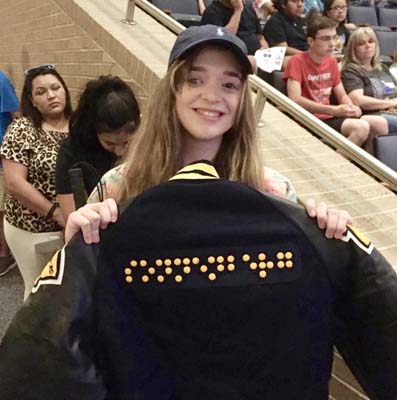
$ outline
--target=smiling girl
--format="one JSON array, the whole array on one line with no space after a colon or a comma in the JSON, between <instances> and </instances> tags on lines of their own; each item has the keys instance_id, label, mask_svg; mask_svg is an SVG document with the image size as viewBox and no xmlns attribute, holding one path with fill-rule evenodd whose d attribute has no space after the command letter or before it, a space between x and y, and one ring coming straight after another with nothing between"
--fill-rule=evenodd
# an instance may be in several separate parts
<instances>
[{"instance_id":1,"label":"smiling girl","mask_svg":"<svg viewBox=\"0 0 397 400\"><path fill-rule=\"evenodd\" d=\"M210 25L189 28L180 34L171 52L168 71L157 87L156 95L151 98L143 125L127 155L125 166L110 172L104 177L108 198L105 202L88 205L70 215L65 233L66 241L77 231L81 229L87 243L99 241L99 227L103 228L117 219L117 207L114 201L121 202L169 179L182 167L192 162L203 159L213 163L221 178L245 183L261 191L269 191L287 198L289 184L287 179L274 179L272 174L263 165L248 84L248 75L253 72L244 43L226 29ZM323 228L327 225L327 237L340 236L350 218L347 213L330 210L322 203L316 207L311 204L308 209L313 217L317 214L319 226Z\"/></svg>"}]
</instances>

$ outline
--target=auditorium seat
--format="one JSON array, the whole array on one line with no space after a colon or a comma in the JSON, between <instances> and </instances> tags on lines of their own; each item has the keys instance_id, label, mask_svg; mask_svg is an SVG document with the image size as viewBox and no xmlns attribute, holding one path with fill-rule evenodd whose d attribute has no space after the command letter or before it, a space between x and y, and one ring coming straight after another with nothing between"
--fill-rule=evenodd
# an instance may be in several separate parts
<instances>
[{"instance_id":1,"label":"auditorium seat","mask_svg":"<svg viewBox=\"0 0 397 400\"><path fill-rule=\"evenodd\" d=\"M375 27L379 25L376 11L375 7L348 6L348 21L357 25L369 25Z\"/></svg>"},{"instance_id":2,"label":"auditorium seat","mask_svg":"<svg viewBox=\"0 0 397 400\"><path fill-rule=\"evenodd\" d=\"M378 8L378 11L379 25L381 25L389 27L397 27L397 9L390 8L386 8L382 7L383 8Z\"/></svg>"},{"instance_id":3,"label":"auditorium seat","mask_svg":"<svg viewBox=\"0 0 397 400\"><path fill-rule=\"evenodd\" d=\"M152 0L152 3L157 7L169 14L173 18L185 26L199 25L201 18L198 11L197 0Z\"/></svg>"},{"instance_id":4,"label":"auditorium seat","mask_svg":"<svg viewBox=\"0 0 397 400\"><path fill-rule=\"evenodd\" d=\"M390 135L374 138L374 156L391 168L397 172L397 135L393 135L389 134Z\"/></svg>"}]
</instances>

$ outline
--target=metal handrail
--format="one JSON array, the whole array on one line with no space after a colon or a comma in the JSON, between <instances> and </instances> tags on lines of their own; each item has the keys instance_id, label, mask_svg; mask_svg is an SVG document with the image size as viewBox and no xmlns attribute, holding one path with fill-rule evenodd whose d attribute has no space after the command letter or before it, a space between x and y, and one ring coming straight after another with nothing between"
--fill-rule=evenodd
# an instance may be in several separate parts
<instances>
[{"instance_id":1,"label":"metal handrail","mask_svg":"<svg viewBox=\"0 0 397 400\"><path fill-rule=\"evenodd\" d=\"M259 121L265 106L267 98L283 112L291 116L301 124L313 132L326 142L337 149L342 151L345 156L354 161L370 174L389 185L391 189L397 190L397 173L361 148L347 139L293 101L256 75L249 76L249 83L252 90L256 92L255 113ZM136 5L164 25L169 29L176 34L180 33L186 28L161 10L146 0L136 0Z\"/></svg>"},{"instance_id":2,"label":"metal handrail","mask_svg":"<svg viewBox=\"0 0 397 400\"><path fill-rule=\"evenodd\" d=\"M371 174L389 185L393 190L397 190L397 173L360 147L356 145L307 111L272 86L255 75L250 75L250 85L257 93L257 97L255 103L255 109L257 116L261 115L261 108L268 98L273 103L283 112L291 116L300 123L320 137L329 144L339 150L343 151L344 156L347 156L350 160L354 161Z\"/></svg>"}]
</instances>

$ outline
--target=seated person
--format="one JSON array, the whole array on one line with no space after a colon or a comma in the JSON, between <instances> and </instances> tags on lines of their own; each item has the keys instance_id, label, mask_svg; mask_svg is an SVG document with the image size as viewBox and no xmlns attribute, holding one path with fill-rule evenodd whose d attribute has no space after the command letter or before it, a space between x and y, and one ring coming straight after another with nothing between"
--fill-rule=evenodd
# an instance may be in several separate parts
<instances>
[{"instance_id":1,"label":"seated person","mask_svg":"<svg viewBox=\"0 0 397 400\"><path fill-rule=\"evenodd\" d=\"M336 30L337 35L334 52L334 56L339 60L341 60L343 56L343 50L347 43L350 36L350 31L355 29L358 27L355 25L350 23L346 23L347 11L347 0L324 0L324 8L323 15L328 17L334 21L335 21L337 25Z\"/></svg>"},{"instance_id":2,"label":"seated person","mask_svg":"<svg viewBox=\"0 0 397 400\"><path fill-rule=\"evenodd\" d=\"M287 81L287 87L288 97L349 139L359 146L363 146L367 151L372 152L372 137L388 133L387 121L383 117L370 115L363 116L359 107L355 105L346 93L341 82L337 61L332 55L335 46L336 32L335 22L325 16L319 16L309 23L307 31L309 50L305 52L292 57L284 73L284 77ZM335 97L339 105L332 105L330 101L332 93Z\"/></svg>"},{"instance_id":3,"label":"seated person","mask_svg":"<svg viewBox=\"0 0 397 400\"><path fill-rule=\"evenodd\" d=\"M305 22L303 18L303 0L273 0L275 7L278 11L268 20L264 28L264 35L270 47L280 46L283 47L287 47L286 54L287 56L299 53L308 49L308 47L305 30Z\"/></svg>"},{"instance_id":4,"label":"seated person","mask_svg":"<svg viewBox=\"0 0 397 400\"><path fill-rule=\"evenodd\" d=\"M225 27L229 30L234 33L246 44L249 55L254 55L257 50L263 48L268 48L268 45L262 33L259 21L255 12L252 2L246 2L242 0L214 0L204 11L201 21L201 25L205 25L210 24Z\"/></svg>"},{"instance_id":5,"label":"seated person","mask_svg":"<svg viewBox=\"0 0 397 400\"><path fill-rule=\"evenodd\" d=\"M140 124L140 109L134 94L130 87L118 76L107 75L88 81L79 99L77 109L73 112L70 122L70 136L60 147L57 158L55 174L55 184L58 200L65 222L70 213L76 209L73 195L72 184L69 174L70 169L80 168L84 179L84 191L89 195L102 175L118 163L125 152L129 143L133 138Z\"/></svg>"},{"instance_id":6,"label":"seated person","mask_svg":"<svg viewBox=\"0 0 397 400\"><path fill-rule=\"evenodd\" d=\"M353 102L362 109L364 114L379 114L388 121L388 129L390 133L397 133L397 82L389 70L380 63L379 58L379 44L375 32L369 27L361 27L353 32L346 48L341 75L343 84L349 96Z\"/></svg>"}]
</instances>

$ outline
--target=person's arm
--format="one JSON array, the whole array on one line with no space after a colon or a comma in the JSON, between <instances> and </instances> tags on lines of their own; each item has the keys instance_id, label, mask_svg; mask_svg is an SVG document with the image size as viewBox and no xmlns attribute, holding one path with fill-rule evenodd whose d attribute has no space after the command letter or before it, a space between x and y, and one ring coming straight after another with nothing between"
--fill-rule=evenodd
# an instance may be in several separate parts
<instances>
[{"instance_id":1,"label":"person's arm","mask_svg":"<svg viewBox=\"0 0 397 400\"><path fill-rule=\"evenodd\" d=\"M28 171L28 167L20 163L2 158L3 170L6 183L9 192L25 207L41 215L46 216L52 207L54 205L31 184L27 181ZM56 208L51 218L63 227L65 224L62 214L59 208Z\"/></svg>"},{"instance_id":2,"label":"person's arm","mask_svg":"<svg viewBox=\"0 0 397 400\"><path fill-rule=\"evenodd\" d=\"M204 0L197 0L197 3L200 15L202 15L204 12L206 8L206 6L204 2Z\"/></svg>"},{"instance_id":3,"label":"person's arm","mask_svg":"<svg viewBox=\"0 0 397 400\"><path fill-rule=\"evenodd\" d=\"M261 49L265 49L269 48L269 46L263 35L264 34L260 34L258 35L260 46Z\"/></svg>"},{"instance_id":4,"label":"person's arm","mask_svg":"<svg viewBox=\"0 0 397 400\"><path fill-rule=\"evenodd\" d=\"M62 213L65 222L66 222L71 212L75 211L76 209L73 194L57 194L57 201L59 204L60 209Z\"/></svg>"},{"instance_id":5,"label":"person's arm","mask_svg":"<svg viewBox=\"0 0 397 400\"><path fill-rule=\"evenodd\" d=\"M356 107L352 108L352 107L346 104L341 104L337 106L332 105L328 105L315 102L302 96L301 85L298 81L292 78L288 78L287 85L287 89L288 97L307 110L312 113L324 114L328 114L337 117L356 117Z\"/></svg>"},{"instance_id":6,"label":"person's arm","mask_svg":"<svg viewBox=\"0 0 397 400\"><path fill-rule=\"evenodd\" d=\"M302 53L302 51L292 47L289 47L287 42L282 42L274 44L270 47L287 47L285 55L287 55L291 56L295 54Z\"/></svg>"},{"instance_id":7,"label":"person's arm","mask_svg":"<svg viewBox=\"0 0 397 400\"><path fill-rule=\"evenodd\" d=\"M340 239L345 232L348 224L352 226L353 220L347 211L338 209L330 208L323 202L317 202L313 199L309 199L303 203L307 213L312 218L316 218L318 227L325 230L325 236L330 239L333 238ZM293 202L297 202L297 196L291 181L288 178L272 168L266 167L264 169L264 187L265 191L276 196L288 199Z\"/></svg>"},{"instance_id":8,"label":"person's arm","mask_svg":"<svg viewBox=\"0 0 397 400\"><path fill-rule=\"evenodd\" d=\"M237 33L240 23L241 17L242 11L243 13L244 5L243 0L231 0L230 3L233 9L233 13L228 23L225 27L229 30L235 34Z\"/></svg>"},{"instance_id":9,"label":"person's arm","mask_svg":"<svg viewBox=\"0 0 397 400\"><path fill-rule=\"evenodd\" d=\"M370 111L385 110L391 108L397 107L397 99L392 99L388 100L378 99L377 98L364 95L363 89L358 89L351 91L348 95L354 104L360 107L361 109Z\"/></svg>"},{"instance_id":10,"label":"person's arm","mask_svg":"<svg viewBox=\"0 0 397 400\"><path fill-rule=\"evenodd\" d=\"M351 99L347 94L341 81L333 88L333 92L340 106L349 106L346 110L349 114L349 110L351 114L346 115L346 116L359 118L362 114L361 109L356 105L354 105Z\"/></svg>"}]
</instances>

